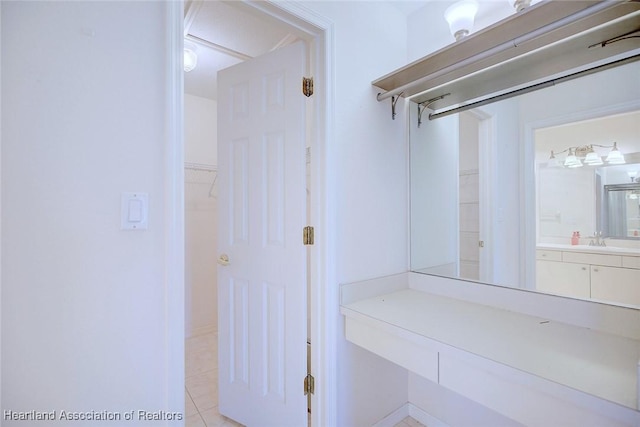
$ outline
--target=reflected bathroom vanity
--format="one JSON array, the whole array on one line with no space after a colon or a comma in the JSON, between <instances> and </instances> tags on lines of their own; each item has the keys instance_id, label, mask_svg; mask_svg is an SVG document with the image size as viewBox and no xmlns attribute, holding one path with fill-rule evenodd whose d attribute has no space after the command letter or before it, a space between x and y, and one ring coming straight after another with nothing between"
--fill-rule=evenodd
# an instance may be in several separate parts
<instances>
[{"instance_id":1,"label":"reflected bathroom vanity","mask_svg":"<svg viewBox=\"0 0 640 427\"><path fill-rule=\"evenodd\" d=\"M622 305L640 306L640 182L636 182L640 168L640 109L560 125L536 129L534 133L536 156L536 250L535 289L543 292ZM618 161L607 163L608 153L614 152L612 143L607 146L588 145L588 141L601 141L607 138L623 141L625 153L617 149ZM573 158L558 153L571 151ZM577 162L573 167L565 165L573 161Z\"/></svg>"},{"instance_id":2,"label":"reflected bathroom vanity","mask_svg":"<svg viewBox=\"0 0 640 427\"><path fill-rule=\"evenodd\" d=\"M398 96L406 98L410 138L410 272L341 286L341 305L347 340L393 362L418 375L526 425L551 425L561 419L569 425L640 426L640 242L635 179L640 172L640 38L610 42L640 30L640 2L550 1L537 4L373 82L381 91L378 101L390 99L394 115ZM577 153L580 166L571 159Z\"/></svg>"},{"instance_id":3,"label":"reflected bathroom vanity","mask_svg":"<svg viewBox=\"0 0 640 427\"><path fill-rule=\"evenodd\" d=\"M538 244L536 254L536 290L558 295L597 300L603 302L634 306L640 306L640 250L582 245Z\"/></svg>"}]
</instances>

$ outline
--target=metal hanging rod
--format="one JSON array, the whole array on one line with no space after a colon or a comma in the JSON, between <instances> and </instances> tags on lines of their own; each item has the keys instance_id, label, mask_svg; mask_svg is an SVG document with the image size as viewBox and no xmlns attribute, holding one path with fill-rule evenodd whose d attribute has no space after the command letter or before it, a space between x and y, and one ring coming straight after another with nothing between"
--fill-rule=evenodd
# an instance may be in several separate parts
<instances>
[{"instance_id":1,"label":"metal hanging rod","mask_svg":"<svg viewBox=\"0 0 640 427\"><path fill-rule=\"evenodd\" d=\"M205 164L201 163L185 162L183 166L187 169L212 172L217 172L217 167L213 165Z\"/></svg>"},{"instance_id":2,"label":"metal hanging rod","mask_svg":"<svg viewBox=\"0 0 640 427\"><path fill-rule=\"evenodd\" d=\"M466 66L483 60L512 48L516 48L520 45L547 33L558 29L612 6L610 1L604 1L602 2L566 17L509 41L503 43L456 63L429 74L399 87L385 92L378 93L376 97L377 101L382 101L418 86L425 82Z\"/></svg>"},{"instance_id":3,"label":"metal hanging rod","mask_svg":"<svg viewBox=\"0 0 640 427\"><path fill-rule=\"evenodd\" d=\"M184 166L186 170L187 169L200 172L214 173L213 181L211 183L209 187L208 194L209 197L215 197L214 193L213 193L215 185L217 181L218 175L217 170L218 170L216 166L205 164L199 163L185 162Z\"/></svg>"},{"instance_id":4,"label":"metal hanging rod","mask_svg":"<svg viewBox=\"0 0 640 427\"><path fill-rule=\"evenodd\" d=\"M512 91L475 102L443 111L429 114L429 120L433 120L439 118L478 107L502 100L532 92L581 77L640 60L640 53L636 55L605 64L557 78Z\"/></svg>"}]
</instances>

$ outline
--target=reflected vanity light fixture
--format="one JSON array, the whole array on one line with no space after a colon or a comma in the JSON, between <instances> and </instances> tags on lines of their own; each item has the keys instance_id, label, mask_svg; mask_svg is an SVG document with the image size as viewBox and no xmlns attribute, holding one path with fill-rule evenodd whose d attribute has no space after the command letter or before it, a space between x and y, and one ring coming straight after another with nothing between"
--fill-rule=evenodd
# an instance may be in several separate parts
<instances>
[{"instance_id":1,"label":"reflected vanity light fixture","mask_svg":"<svg viewBox=\"0 0 640 427\"><path fill-rule=\"evenodd\" d=\"M578 159L575 153L571 147L567 156L564 163L564 166L571 168L576 168L581 167L583 166L582 162Z\"/></svg>"},{"instance_id":2,"label":"reflected vanity light fixture","mask_svg":"<svg viewBox=\"0 0 640 427\"><path fill-rule=\"evenodd\" d=\"M618 150L616 141L615 141L612 149L608 156L607 155L606 161L611 164L624 164L625 160L623 154Z\"/></svg>"},{"instance_id":3,"label":"reflected vanity light fixture","mask_svg":"<svg viewBox=\"0 0 640 427\"><path fill-rule=\"evenodd\" d=\"M189 72L193 70L197 65L198 57L196 53L196 46L191 43L184 42L184 71Z\"/></svg>"},{"instance_id":4,"label":"reflected vanity light fixture","mask_svg":"<svg viewBox=\"0 0 640 427\"><path fill-rule=\"evenodd\" d=\"M479 7L477 1L473 0L461 0L448 7L444 12L444 16L449 25L450 30L456 41L460 40L469 34L473 26L475 17Z\"/></svg>"},{"instance_id":5,"label":"reflected vanity light fixture","mask_svg":"<svg viewBox=\"0 0 640 427\"><path fill-rule=\"evenodd\" d=\"M625 160L623 154L618 150L616 141L610 146L593 144L584 146L571 147L559 152L552 151L549 159L547 163L547 167L559 167L578 168L585 165L592 166L604 165L602 158L594 149L593 147L612 148L605 160L609 164L624 164ZM567 155L564 161L560 161L555 155L567 152Z\"/></svg>"}]
</instances>

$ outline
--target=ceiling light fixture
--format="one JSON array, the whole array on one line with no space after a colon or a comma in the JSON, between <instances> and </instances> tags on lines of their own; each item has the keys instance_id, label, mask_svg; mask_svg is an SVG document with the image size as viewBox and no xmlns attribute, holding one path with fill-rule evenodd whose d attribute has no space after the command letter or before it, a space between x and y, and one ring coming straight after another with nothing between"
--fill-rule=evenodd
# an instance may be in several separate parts
<instances>
[{"instance_id":1,"label":"ceiling light fixture","mask_svg":"<svg viewBox=\"0 0 640 427\"><path fill-rule=\"evenodd\" d=\"M184 45L184 71L189 72L193 70L197 65L198 57L196 53L196 47L194 44L185 42Z\"/></svg>"},{"instance_id":2,"label":"ceiling light fixture","mask_svg":"<svg viewBox=\"0 0 640 427\"><path fill-rule=\"evenodd\" d=\"M456 41L460 40L468 35L473 27L475 16L478 10L478 3L474 0L462 0L448 7L444 12L444 16L449 25L450 30Z\"/></svg>"},{"instance_id":3,"label":"ceiling light fixture","mask_svg":"<svg viewBox=\"0 0 640 427\"><path fill-rule=\"evenodd\" d=\"M531 0L507 0L512 7L517 11L515 12L519 12L525 9L530 6L531 2Z\"/></svg>"}]
</instances>

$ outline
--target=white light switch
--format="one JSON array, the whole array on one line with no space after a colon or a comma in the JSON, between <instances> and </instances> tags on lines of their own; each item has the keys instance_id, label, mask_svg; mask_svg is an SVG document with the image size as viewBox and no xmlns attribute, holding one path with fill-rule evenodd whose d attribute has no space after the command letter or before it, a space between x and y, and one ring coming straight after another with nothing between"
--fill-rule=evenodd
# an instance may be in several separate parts
<instances>
[{"instance_id":1,"label":"white light switch","mask_svg":"<svg viewBox=\"0 0 640 427\"><path fill-rule=\"evenodd\" d=\"M131 192L133 193L122 193L121 204L121 229L126 230L142 230L148 228L148 193Z\"/></svg>"},{"instance_id":2,"label":"white light switch","mask_svg":"<svg viewBox=\"0 0 640 427\"><path fill-rule=\"evenodd\" d=\"M143 213L142 204L141 200L137 199L129 200L128 215L128 222L141 222L143 217Z\"/></svg>"}]
</instances>

